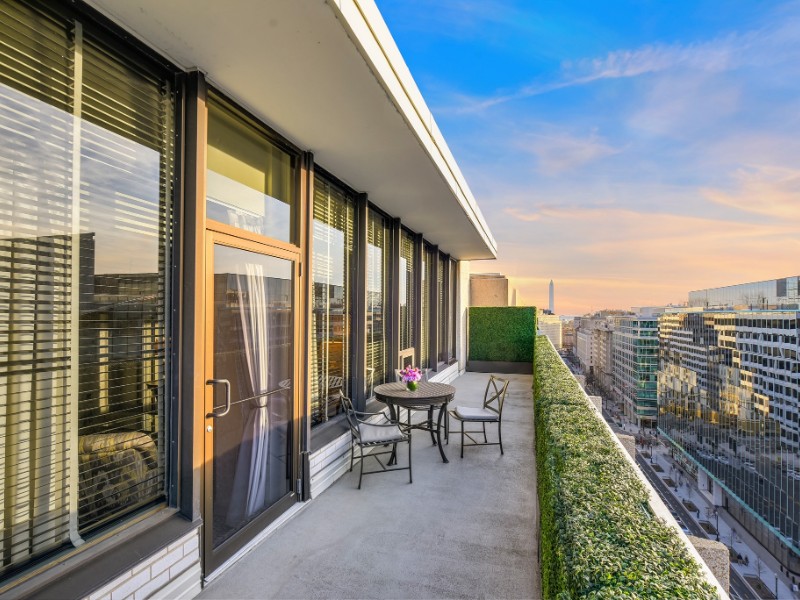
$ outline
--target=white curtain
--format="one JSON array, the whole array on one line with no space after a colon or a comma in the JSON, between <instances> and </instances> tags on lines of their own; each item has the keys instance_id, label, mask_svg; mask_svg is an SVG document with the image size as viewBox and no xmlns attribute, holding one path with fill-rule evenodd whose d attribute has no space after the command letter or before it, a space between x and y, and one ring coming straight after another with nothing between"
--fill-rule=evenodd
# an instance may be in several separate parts
<instances>
[{"instance_id":1,"label":"white curtain","mask_svg":"<svg viewBox=\"0 0 800 600\"><path fill-rule=\"evenodd\" d=\"M268 355L269 341L269 310L267 294L267 281L261 265L245 264L245 275L237 275L237 297L242 333L243 352L245 359L248 381L241 382L240 389L251 389L251 396L255 398L249 402L249 412L245 424L236 467L230 507L228 514L228 523L234 526L262 511L267 506L270 468L269 451L270 422L268 409L269 397L264 395L269 391Z\"/></svg>"}]
</instances>

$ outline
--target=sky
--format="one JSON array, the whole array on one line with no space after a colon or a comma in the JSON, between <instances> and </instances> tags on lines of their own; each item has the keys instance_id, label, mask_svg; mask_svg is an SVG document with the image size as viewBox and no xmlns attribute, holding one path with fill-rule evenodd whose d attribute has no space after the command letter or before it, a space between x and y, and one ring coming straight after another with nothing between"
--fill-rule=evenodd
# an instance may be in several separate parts
<instances>
[{"instance_id":1,"label":"sky","mask_svg":"<svg viewBox=\"0 0 800 600\"><path fill-rule=\"evenodd\" d=\"M549 280L554 279L556 313L575 316L604 308L624 308L686 302L690 290L800 274L800 2L719 1L449 0L376 0L389 28L473 192L498 244L498 261L471 262L471 272L503 272L526 304L547 307Z\"/></svg>"}]
</instances>

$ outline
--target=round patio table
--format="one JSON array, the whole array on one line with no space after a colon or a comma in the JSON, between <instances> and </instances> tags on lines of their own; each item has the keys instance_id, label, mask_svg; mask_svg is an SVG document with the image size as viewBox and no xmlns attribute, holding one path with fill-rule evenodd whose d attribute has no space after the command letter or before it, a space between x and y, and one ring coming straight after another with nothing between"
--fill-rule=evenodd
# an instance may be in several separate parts
<instances>
[{"instance_id":1,"label":"round patio table","mask_svg":"<svg viewBox=\"0 0 800 600\"><path fill-rule=\"evenodd\" d=\"M448 463L441 441L441 433L443 417L446 413L448 403L453 399L456 390L453 386L436 382L419 382L417 390L413 391L408 390L404 382L394 382L379 385L374 388L375 397L388 406L393 420L397 419L397 408L426 407L434 408L438 405L439 411L437 422L434 429L430 416L423 424L408 425L409 429L418 429L431 432L432 438L435 434L434 444L438 446L443 462Z\"/></svg>"}]
</instances>

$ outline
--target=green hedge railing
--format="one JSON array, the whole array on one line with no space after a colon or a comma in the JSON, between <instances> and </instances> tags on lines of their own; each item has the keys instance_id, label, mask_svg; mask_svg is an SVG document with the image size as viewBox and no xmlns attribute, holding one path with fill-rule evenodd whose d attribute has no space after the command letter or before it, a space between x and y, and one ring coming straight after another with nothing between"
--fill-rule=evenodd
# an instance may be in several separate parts
<instances>
[{"instance_id":1,"label":"green hedge railing","mask_svg":"<svg viewBox=\"0 0 800 600\"><path fill-rule=\"evenodd\" d=\"M523 362L530 364L533 359L533 348L536 329L536 309L532 307L470 307L468 315L469 331L469 361L480 361Z\"/></svg>"},{"instance_id":2,"label":"green hedge railing","mask_svg":"<svg viewBox=\"0 0 800 600\"><path fill-rule=\"evenodd\" d=\"M544 598L572 599L579 598L604 599L636 598L659 599L717 599L717 589L705 580L700 566L691 556L675 531L650 513L646 489L596 413L577 382L546 338L539 336L536 342L534 365L534 403L538 492L540 506L541 566Z\"/></svg>"}]
</instances>

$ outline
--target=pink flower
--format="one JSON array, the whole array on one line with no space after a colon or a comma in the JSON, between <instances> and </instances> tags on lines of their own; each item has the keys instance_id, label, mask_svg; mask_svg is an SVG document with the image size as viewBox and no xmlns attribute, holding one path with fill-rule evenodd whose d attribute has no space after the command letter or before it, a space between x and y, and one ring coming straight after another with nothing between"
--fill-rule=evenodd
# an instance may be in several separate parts
<instances>
[{"instance_id":1,"label":"pink flower","mask_svg":"<svg viewBox=\"0 0 800 600\"><path fill-rule=\"evenodd\" d=\"M399 372L403 381L407 383L412 382L417 382L421 380L422 376L421 370L412 366L408 366L403 369Z\"/></svg>"}]
</instances>

